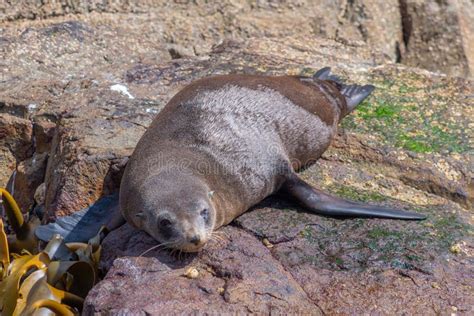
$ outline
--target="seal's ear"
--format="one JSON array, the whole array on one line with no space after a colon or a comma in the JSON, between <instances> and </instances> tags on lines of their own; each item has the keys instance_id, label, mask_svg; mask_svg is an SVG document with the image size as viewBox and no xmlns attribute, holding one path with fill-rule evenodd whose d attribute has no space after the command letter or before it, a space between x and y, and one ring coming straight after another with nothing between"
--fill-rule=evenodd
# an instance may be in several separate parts
<instances>
[{"instance_id":1,"label":"seal's ear","mask_svg":"<svg viewBox=\"0 0 474 316\"><path fill-rule=\"evenodd\" d=\"M213 199L212 198L214 194L214 191L209 191L208 194L209 199Z\"/></svg>"},{"instance_id":2,"label":"seal's ear","mask_svg":"<svg viewBox=\"0 0 474 316\"><path fill-rule=\"evenodd\" d=\"M139 212L133 215L134 218L131 221L136 228L138 228L143 225L146 219L145 217L145 213L143 212Z\"/></svg>"}]
</instances>

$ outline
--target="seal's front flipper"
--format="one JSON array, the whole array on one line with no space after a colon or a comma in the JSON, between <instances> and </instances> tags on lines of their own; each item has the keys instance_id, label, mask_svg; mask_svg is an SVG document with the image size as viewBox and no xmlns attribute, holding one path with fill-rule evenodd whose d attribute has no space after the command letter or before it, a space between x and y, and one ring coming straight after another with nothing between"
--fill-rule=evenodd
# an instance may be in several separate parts
<instances>
[{"instance_id":1,"label":"seal's front flipper","mask_svg":"<svg viewBox=\"0 0 474 316\"><path fill-rule=\"evenodd\" d=\"M358 203L331 196L319 190L312 187L297 176L295 174L283 184L282 191L294 198L304 207L309 211L314 213L332 217L353 217L376 218L400 219L407 220L422 220L427 218L424 215L385 207Z\"/></svg>"},{"instance_id":2,"label":"seal's front flipper","mask_svg":"<svg viewBox=\"0 0 474 316\"><path fill-rule=\"evenodd\" d=\"M103 225L110 231L120 226L125 222L119 210L118 193L101 198L91 206L67 216L58 218L56 222L45 225L39 226L35 229L35 234L39 239L47 242L56 234L62 235L65 242L86 242L98 233Z\"/></svg>"}]
</instances>

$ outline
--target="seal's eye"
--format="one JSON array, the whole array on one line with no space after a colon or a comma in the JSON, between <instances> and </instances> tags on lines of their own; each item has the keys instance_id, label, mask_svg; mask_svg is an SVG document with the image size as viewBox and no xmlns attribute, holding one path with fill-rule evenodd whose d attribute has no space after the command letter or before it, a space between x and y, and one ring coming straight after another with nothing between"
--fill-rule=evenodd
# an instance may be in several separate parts
<instances>
[{"instance_id":1,"label":"seal's eye","mask_svg":"<svg viewBox=\"0 0 474 316\"><path fill-rule=\"evenodd\" d=\"M201 216L206 220L207 220L209 215L209 211L206 207L205 209L203 209L200 213Z\"/></svg>"},{"instance_id":2,"label":"seal's eye","mask_svg":"<svg viewBox=\"0 0 474 316\"><path fill-rule=\"evenodd\" d=\"M163 227L167 227L171 226L171 221L167 219L162 219L161 221L160 219L159 225Z\"/></svg>"}]
</instances>

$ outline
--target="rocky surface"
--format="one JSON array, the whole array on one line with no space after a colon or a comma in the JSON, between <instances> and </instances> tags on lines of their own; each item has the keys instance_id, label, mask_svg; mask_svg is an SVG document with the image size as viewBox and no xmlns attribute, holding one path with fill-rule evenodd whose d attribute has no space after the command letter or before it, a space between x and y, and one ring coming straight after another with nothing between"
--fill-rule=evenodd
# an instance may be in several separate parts
<instances>
[{"instance_id":1,"label":"rocky surface","mask_svg":"<svg viewBox=\"0 0 474 316\"><path fill-rule=\"evenodd\" d=\"M9 180L24 210L35 206L46 210L45 221L76 211L118 188L123 168L136 143L154 116L178 90L191 81L211 74L234 73L289 74L310 75L327 64L344 79L354 82L374 84L377 88L372 96L342 122L342 128L332 147L319 163L301 175L311 183L342 197L411 209L428 214L429 220L420 223L377 220L334 220L306 214L292 204L276 197L267 200L222 230L216 240L197 256L181 256L157 249L139 258L140 254L155 244L149 237L126 226L110 234L104 243L102 267L105 277L88 296L84 314L187 312L204 309L210 312L284 312L290 310L303 313L448 314L469 314L473 312L472 205L474 195L472 142L474 89L471 81L389 63L392 59L387 51L370 50L363 42L315 38L309 42L302 25L293 28L304 36L286 36L290 25L247 23L248 29L230 32L244 41L227 41L211 48L229 29L219 28L222 12L198 1L188 21L171 16L164 18L166 9L136 15L134 9L101 10L82 16L62 16L41 20L21 20L2 22L0 40L2 75L0 89L0 183L3 187ZM290 5L261 2L254 14L261 16L260 23L273 21L270 12L288 9ZM197 279L191 279L181 276L191 266L200 271ZM247 15L236 14L234 19L250 19ZM199 14L204 7L209 14L205 17ZM296 4L292 10L304 10Z\"/></svg>"},{"instance_id":2,"label":"rocky surface","mask_svg":"<svg viewBox=\"0 0 474 316\"><path fill-rule=\"evenodd\" d=\"M119 253L121 258L115 261L106 278L88 296L83 314L92 315L98 312L102 313L119 314L131 311L138 314L189 313L201 311L210 311L221 313L284 313L290 310L296 313L320 315L321 312L291 275L254 236L240 229L228 226L220 232L222 239L216 239L212 246L197 256L180 254L172 256L165 251L155 250L143 257L139 255L157 243L144 233L138 233L128 224L114 232L115 237L107 240L104 245L105 252L103 258L105 265ZM190 267L195 268L199 274L195 280L186 276L186 270ZM116 249L116 253L110 253L112 247Z\"/></svg>"},{"instance_id":3,"label":"rocky surface","mask_svg":"<svg viewBox=\"0 0 474 316\"><path fill-rule=\"evenodd\" d=\"M0 117L0 153L1 161L0 176L2 180L1 186L6 186L8 180L16 168L17 161L22 161L31 155L32 133L32 125L29 120L6 114L2 114Z\"/></svg>"},{"instance_id":4,"label":"rocky surface","mask_svg":"<svg viewBox=\"0 0 474 316\"><path fill-rule=\"evenodd\" d=\"M474 2L469 0L426 1L406 0L400 0L403 36L406 51L401 54L401 60L405 64L459 76L474 76L474 23Z\"/></svg>"},{"instance_id":5,"label":"rocky surface","mask_svg":"<svg viewBox=\"0 0 474 316\"><path fill-rule=\"evenodd\" d=\"M46 19L47 23L72 19L84 20L93 25L113 25L141 40L140 45L135 45L135 49L140 47L144 42L161 44L163 50L173 58L206 54L214 44L226 39L239 40L255 37L275 38L298 35L308 38L329 38L348 45L366 44L384 53L390 60L459 76L474 76L474 26L471 22L474 18L474 5L472 0L421 1L415 0L389 0L385 1L363 0L301 0L279 1L260 0L242 1L235 0L225 1L182 0L168 1L127 0L111 1L39 1L21 0L0 3L0 22L18 21L18 25L32 25L27 20L33 20L40 24Z\"/></svg>"}]
</instances>

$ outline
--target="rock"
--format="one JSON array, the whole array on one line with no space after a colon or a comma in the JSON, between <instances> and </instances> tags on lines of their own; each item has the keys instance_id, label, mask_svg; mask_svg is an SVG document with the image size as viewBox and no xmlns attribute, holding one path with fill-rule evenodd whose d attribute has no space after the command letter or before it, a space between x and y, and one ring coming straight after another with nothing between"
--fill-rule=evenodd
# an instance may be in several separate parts
<instances>
[{"instance_id":1,"label":"rock","mask_svg":"<svg viewBox=\"0 0 474 316\"><path fill-rule=\"evenodd\" d=\"M27 159L32 153L32 125L30 121L7 114L3 113L0 113L0 187L6 187L8 181L16 167L17 161L21 161Z\"/></svg>"},{"instance_id":2,"label":"rock","mask_svg":"<svg viewBox=\"0 0 474 316\"><path fill-rule=\"evenodd\" d=\"M255 237L236 228L227 227L222 230L228 240L222 243L216 243L210 248L196 255L188 255L184 260L178 260L165 251L154 251L145 257L134 257L156 243L143 232L138 232L126 225L108 235L104 243L104 258L120 253L120 258L114 260L113 265L105 278L87 295L83 314L88 315L108 313L117 314L132 310L136 313L154 314L181 313L188 314L197 312L204 313L284 313L290 310L297 313L316 315L321 314L319 308L307 298L306 294L301 288L273 257L269 251ZM184 274L190 267L199 269L199 276L188 279Z\"/></svg>"},{"instance_id":3,"label":"rock","mask_svg":"<svg viewBox=\"0 0 474 316\"><path fill-rule=\"evenodd\" d=\"M17 1L11 4L7 2L3 3L0 9L1 14L0 20L33 19L43 18L55 16L59 16L69 14L82 14L92 12L146 12L144 7L140 11L140 7L148 1L135 1L131 2L127 1L116 1L106 2L98 0L86 1L88 2L74 1L61 2L53 1Z\"/></svg>"},{"instance_id":4,"label":"rock","mask_svg":"<svg viewBox=\"0 0 474 316\"><path fill-rule=\"evenodd\" d=\"M168 50L171 56L171 58L176 59L187 57L195 56L195 54L192 50L181 45L172 44L168 44L170 45L167 45Z\"/></svg>"},{"instance_id":5,"label":"rock","mask_svg":"<svg viewBox=\"0 0 474 316\"><path fill-rule=\"evenodd\" d=\"M20 162L16 169L16 173L13 180L14 192L13 196L17 202L22 212L26 213L30 210L34 203L34 198L36 190L43 182L44 178L48 155L48 153L37 153L35 152L32 157Z\"/></svg>"},{"instance_id":6,"label":"rock","mask_svg":"<svg viewBox=\"0 0 474 316\"><path fill-rule=\"evenodd\" d=\"M465 208L470 209L474 200L474 195L470 192L470 188L472 181L472 172L469 170L474 162L471 156L467 155L468 164L466 164L454 157L438 157L435 155L425 155L422 160L418 157L402 156L403 159L396 153L391 152L387 153L375 150L369 146L364 146L364 139L354 134L340 133L333 143L333 148L337 148L340 152L337 154L343 155L350 150L353 161L369 161L374 164L382 162L387 165L384 169L385 174L397 178L406 185L437 195L456 202L464 206ZM328 154L327 159L332 159Z\"/></svg>"},{"instance_id":7,"label":"rock","mask_svg":"<svg viewBox=\"0 0 474 316\"><path fill-rule=\"evenodd\" d=\"M34 201L39 205L44 205L46 191L46 187L44 182L37 187L37 188L34 194Z\"/></svg>"},{"instance_id":8,"label":"rock","mask_svg":"<svg viewBox=\"0 0 474 316\"><path fill-rule=\"evenodd\" d=\"M457 4L460 34L464 51L464 54L466 58L468 67L469 68L470 78L474 77L474 26L472 22L470 22L474 20L474 10L472 1L466 0L458 0Z\"/></svg>"},{"instance_id":9,"label":"rock","mask_svg":"<svg viewBox=\"0 0 474 316\"><path fill-rule=\"evenodd\" d=\"M121 159L130 155L136 143L145 130L144 126L133 123L132 118L110 120L98 117L92 118L87 116L82 119L62 120L52 145L51 157L48 162L45 180L47 186L46 191L45 203L48 219L53 219L57 216L63 216L86 207L103 195L108 194L118 189L120 181L114 174L120 174L124 166Z\"/></svg>"},{"instance_id":10,"label":"rock","mask_svg":"<svg viewBox=\"0 0 474 316\"><path fill-rule=\"evenodd\" d=\"M34 138L33 140L34 144L36 153L49 153L51 150L51 146L52 140L56 131L56 127L55 118L52 119L44 116L39 115L34 117L33 124L33 132Z\"/></svg>"},{"instance_id":11,"label":"rock","mask_svg":"<svg viewBox=\"0 0 474 316\"><path fill-rule=\"evenodd\" d=\"M473 271L471 265L466 272L465 267L457 263L453 263L453 268L446 272L439 266L435 267L434 272L429 274L414 271L394 270L370 270L359 273L310 268L306 266L293 267L292 273L311 299L318 302L323 311L333 314L359 314L370 313L393 314L402 314L408 311L415 312L452 314L452 305L464 313L468 314L472 312L472 305L474 301L469 291L473 283L462 277L465 272L472 275ZM436 288L431 287L432 280L440 280L443 286ZM459 286L454 287L450 285L458 282L461 280Z\"/></svg>"},{"instance_id":12,"label":"rock","mask_svg":"<svg viewBox=\"0 0 474 316\"><path fill-rule=\"evenodd\" d=\"M426 1L404 0L400 2L402 15L404 39L407 51L401 55L401 61L408 65L425 68L430 70L443 72L452 75L470 77L474 76L474 27L472 22L474 18L474 5L470 0Z\"/></svg>"},{"instance_id":13,"label":"rock","mask_svg":"<svg viewBox=\"0 0 474 316\"><path fill-rule=\"evenodd\" d=\"M382 52L393 62L400 62L462 76L472 76L474 31L471 22L474 12L471 0L428 1L402 0L377 1L371 0L341 1L320 0L316 1L234 1L222 3L199 1L152 2L142 1L90 1L86 2L26 1L6 2L0 9L0 20L11 21L26 19L42 19L61 16L62 23L50 25L45 31L50 35L67 34L81 42L88 36L87 29L82 29L79 21L64 21L71 14L86 14L83 18L94 24L116 25L125 34L130 36L126 41L136 42L141 34L147 34L148 43L135 44L135 48L155 42L161 44L161 49L155 49L155 53L168 55L168 59L207 54L212 45L226 39L242 40L247 38L302 36L309 38L319 37L333 39L349 45L360 46L368 45ZM112 13L120 13L129 23L125 24ZM9 37L3 40L8 43Z\"/></svg>"},{"instance_id":14,"label":"rock","mask_svg":"<svg viewBox=\"0 0 474 316\"><path fill-rule=\"evenodd\" d=\"M25 159L31 155L31 151L32 125L30 121L23 119L10 115L2 113L0 116L0 123L1 131L0 129L1 141L0 145L2 148L7 148L11 151L15 158L15 159L20 161Z\"/></svg>"},{"instance_id":15,"label":"rock","mask_svg":"<svg viewBox=\"0 0 474 316\"><path fill-rule=\"evenodd\" d=\"M6 187L11 176L14 170L16 165L16 161L12 153L8 150L2 149L0 152L0 161L1 165L0 174L1 183L0 184L2 187Z\"/></svg>"}]
</instances>

